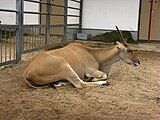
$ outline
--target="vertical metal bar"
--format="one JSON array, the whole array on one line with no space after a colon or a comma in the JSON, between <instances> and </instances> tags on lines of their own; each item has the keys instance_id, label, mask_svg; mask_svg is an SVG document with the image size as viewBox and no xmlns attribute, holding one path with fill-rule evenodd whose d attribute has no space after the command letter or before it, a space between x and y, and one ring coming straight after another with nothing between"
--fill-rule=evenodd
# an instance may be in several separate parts
<instances>
[{"instance_id":1,"label":"vertical metal bar","mask_svg":"<svg viewBox=\"0 0 160 120\"><path fill-rule=\"evenodd\" d=\"M34 47L34 29L33 28L35 27L31 27L32 38L31 38L32 50Z\"/></svg>"},{"instance_id":2,"label":"vertical metal bar","mask_svg":"<svg viewBox=\"0 0 160 120\"><path fill-rule=\"evenodd\" d=\"M29 33L28 40L28 45L29 51L31 48L31 34L32 36L31 31L31 27L29 25L28 28Z\"/></svg>"},{"instance_id":3,"label":"vertical metal bar","mask_svg":"<svg viewBox=\"0 0 160 120\"><path fill-rule=\"evenodd\" d=\"M23 51L27 50L26 49L27 43L27 30L25 26L24 27L24 35L23 40L24 38L23 45Z\"/></svg>"},{"instance_id":4,"label":"vertical metal bar","mask_svg":"<svg viewBox=\"0 0 160 120\"><path fill-rule=\"evenodd\" d=\"M4 31L5 35L4 39L5 43L5 49L4 47L5 54L4 52L5 56L5 63L7 60L7 29L5 27L5 33Z\"/></svg>"},{"instance_id":5,"label":"vertical metal bar","mask_svg":"<svg viewBox=\"0 0 160 120\"><path fill-rule=\"evenodd\" d=\"M83 8L83 0L80 0L80 13L79 17L80 15L79 20L79 31L77 32L81 33L82 31L82 20Z\"/></svg>"},{"instance_id":6,"label":"vertical metal bar","mask_svg":"<svg viewBox=\"0 0 160 120\"><path fill-rule=\"evenodd\" d=\"M16 28L14 32L13 45L13 54L12 55L14 56L12 56L14 60L16 59L15 55L16 57L16 36L17 30Z\"/></svg>"},{"instance_id":7,"label":"vertical metal bar","mask_svg":"<svg viewBox=\"0 0 160 120\"><path fill-rule=\"evenodd\" d=\"M42 30L42 35L41 33L42 41L42 47L44 47L44 43L45 41L43 33L43 30L45 33L45 27L43 25Z\"/></svg>"},{"instance_id":8,"label":"vertical metal bar","mask_svg":"<svg viewBox=\"0 0 160 120\"><path fill-rule=\"evenodd\" d=\"M33 27L34 35L33 34L34 42L33 40L34 46L35 49L36 47L37 42L36 39L36 27L37 26Z\"/></svg>"},{"instance_id":9,"label":"vertical metal bar","mask_svg":"<svg viewBox=\"0 0 160 120\"><path fill-rule=\"evenodd\" d=\"M42 48L44 45L44 37L43 32L45 32L45 27L43 25L41 29L42 30L41 33L41 38L42 42L41 40Z\"/></svg>"},{"instance_id":10,"label":"vertical metal bar","mask_svg":"<svg viewBox=\"0 0 160 120\"><path fill-rule=\"evenodd\" d=\"M0 61L2 64L2 43L3 45L2 36L2 29L0 29L0 49L1 57Z\"/></svg>"},{"instance_id":11,"label":"vertical metal bar","mask_svg":"<svg viewBox=\"0 0 160 120\"><path fill-rule=\"evenodd\" d=\"M23 45L23 51L25 51L27 47L26 48L27 44L27 30L25 26L24 29L24 33L25 31L24 35L24 39L23 37L24 41L23 40L24 44L23 42L24 47Z\"/></svg>"},{"instance_id":12,"label":"vertical metal bar","mask_svg":"<svg viewBox=\"0 0 160 120\"><path fill-rule=\"evenodd\" d=\"M30 31L30 27L28 25L27 28L28 33L27 40L27 50L31 49L30 48L30 35L31 37Z\"/></svg>"},{"instance_id":13,"label":"vertical metal bar","mask_svg":"<svg viewBox=\"0 0 160 120\"><path fill-rule=\"evenodd\" d=\"M39 22L41 26L42 24L42 15L40 13L39 18ZM43 4L39 3L39 12L42 12L42 5ZM38 1L42 2L42 0L40 0Z\"/></svg>"},{"instance_id":14,"label":"vertical metal bar","mask_svg":"<svg viewBox=\"0 0 160 120\"><path fill-rule=\"evenodd\" d=\"M40 27L38 27L37 35L38 43L39 48L41 45L40 46L41 36L40 32L41 26L41 24Z\"/></svg>"},{"instance_id":15,"label":"vertical metal bar","mask_svg":"<svg viewBox=\"0 0 160 120\"><path fill-rule=\"evenodd\" d=\"M41 29L41 24L38 30L38 34L37 32L39 43L38 42L39 46L40 48L41 46L41 31L40 33Z\"/></svg>"},{"instance_id":16,"label":"vertical metal bar","mask_svg":"<svg viewBox=\"0 0 160 120\"><path fill-rule=\"evenodd\" d=\"M30 31L29 40L29 50L32 49L32 28L33 27L29 26L29 33Z\"/></svg>"},{"instance_id":17,"label":"vertical metal bar","mask_svg":"<svg viewBox=\"0 0 160 120\"><path fill-rule=\"evenodd\" d=\"M45 38L46 40L45 36L46 37L44 33L43 38L43 47L45 47ZM43 27L43 29L46 33L46 27L47 26Z\"/></svg>"},{"instance_id":18,"label":"vertical metal bar","mask_svg":"<svg viewBox=\"0 0 160 120\"><path fill-rule=\"evenodd\" d=\"M138 42L139 41L140 33L140 20L142 12L141 13L142 9L141 11L142 4L142 0L139 0L139 10L138 23L138 28L137 32L138 30L137 37Z\"/></svg>"},{"instance_id":19,"label":"vertical metal bar","mask_svg":"<svg viewBox=\"0 0 160 120\"><path fill-rule=\"evenodd\" d=\"M63 41L66 42L67 40L66 36L67 34L67 24L68 10L68 0L64 0L64 31L63 35L64 33Z\"/></svg>"},{"instance_id":20,"label":"vertical metal bar","mask_svg":"<svg viewBox=\"0 0 160 120\"><path fill-rule=\"evenodd\" d=\"M43 32L42 34L42 42L44 48L45 46L45 36ZM45 33L46 28L47 27L43 26L43 30Z\"/></svg>"},{"instance_id":21,"label":"vertical metal bar","mask_svg":"<svg viewBox=\"0 0 160 120\"><path fill-rule=\"evenodd\" d=\"M55 37L54 36L54 26L52 26L52 34L51 32L52 36L52 41L54 42Z\"/></svg>"},{"instance_id":22,"label":"vertical metal bar","mask_svg":"<svg viewBox=\"0 0 160 120\"><path fill-rule=\"evenodd\" d=\"M26 49L26 27L24 25L23 29L24 33L23 31L23 53Z\"/></svg>"},{"instance_id":23,"label":"vertical metal bar","mask_svg":"<svg viewBox=\"0 0 160 120\"><path fill-rule=\"evenodd\" d=\"M36 47L38 48L39 47L38 44L39 40L38 35L39 31L39 27L36 27L36 35L35 33L36 37Z\"/></svg>"},{"instance_id":24,"label":"vertical metal bar","mask_svg":"<svg viewBox=\"0 0 160 120\"><path fill-rule=\"evenodd\" d=\"M32 49L32 33L33 35L32 31L32 27L30 25L29 28L29 33L30 31L29 40L29 49Z\"/></svg>"},{"instance_id":25,"label":"vertical metal bar","mask_svg":"<svg viewBox=\"0 0 160 120\"><path fill-rule=\"evenodd\" d=\"M16 8L18 11L18 13L16 13L16 23L18 26L18 28L16 32L16 60L17 62L21 60L22 48L23 33L23 16L24 4L24 0L16 0Z\"/></svg>"},{"instance_id":26,"label":"vertical metal bar","mask_svg":"<svg viewBox=\"0 0 160 120\"><path fill-rule=\"evenodd\" d=\"M32 30L32 34L33 32L32 38L33 50L35 47L35 30L34 32L35 28L34 30L35 27L33 25Z\"/></svg>"},{"instance_id":27,"label":"vertical metal bar","mask_svg":"<svg viewBox=\"0 0 160 120\"><path fill-rule=\"evenodd\" d=\"M39 30L39 34L38 32L39 36L38 38L39 40L39 47L42 47L42 43L41 39L42 35L42 19L43 15L40 14L39 17L39 21L40 25ZM39 5L40 7L39 6L39 11L42 12L42 7L43 9L44 5L40 3ZM39 1L42 2L42 0Z\"/></svg>"},{"instance_id":28,"label":"vertical metal bar","mask_svg":"<svg viewBox=\"0 0 160 120\"><path fill-rule=\"evenodd\" d=\"M33 27L33 43L34 49L36 46L36 40L35 31L35 27Z\"/></svg>"},{"instance_id":29,"label":"vertical metal bar","mask_svg":"<svg viewBox=\"0 0 160 120\"><path fill-rule=\"evenodd\" d=\"M50 36L49 45L53 44L52 39L52 26L50 26Z\"/></svg>"},{"instance_id":30,"label":"vertical metal bar","mask_svg":"<svg viewBox=\"0 0 160 120\"><path fill-rule=\"evenodd\" d=\"M35 47L38 48L38 44L37 37L37 27L35 27Z\"/></svg>"},{"instance_id":31,"label":"vertical metal bar","mask_svg":"<svg viewBox=\"0 0 160 120\"><path fill-rule=\"evenodd\" d=\"M28 37L29 41L29 45L28 43L29 47L29 51L31 48L31 41L32 35L31 30L31 26L28 27L29 31L29 35Z\"/></svg>"},{"instance_id":32,"label":"vertical metal bar","mask_svg":"<svg viewBox=\"0 0 160 120\"><path fill-rule=\"evenodd\" d=\"M46 8L46 30L45 43L45 48L48 44L48 42L50 35L50 5L48 5L52 2L50 0L46 0L47 3Z\"/></svg>"},{"instance_id":33,"label":"vertical metal bar","mask_svg":"<svg viewBox=\"0 0 160 120\"><path fill-rule=\"evenodd\" d=\"M11 50L12 40L11 42L12 36L12 30L13 29L9 28L9 59L11 62Z\"/></svg>"},{"instance_id":34,"label":"vertical metal bar","mask_svg":"<svg viewBox=\"0 0 160 120\"><path fill-rule=\"evenodd\" d=\"M43 36L44 26L41 26L41 31L40 35L41 39L41 47L43 47Z\"/></svg>"},{"instance_id":35,"label":"vertical metal bar","mask_svg":"<svg viewBox=\"0 0 160 120\"><path fill-rule=\"evenodd\" d=\"M65 41L67 41L66 35L67 37L67 24L68 10L68 0L64 0L64 7L65 5L64 10L64 29L63 33L64 31L63 35L64 33L63 41L67 42Z\"/></svg>"},{"instance_id":36,"label":"vertical metal bar","mask_svg":"<svg viewBox=\"0 0 160 120\"><path fill-rule=\"evenodd\" d=\"M151 30L152 20L152 16L153 4L153 0L151 0L150 11L149 22L148 35L148 42L150 42Z\"/></svg>"}]
</instances>

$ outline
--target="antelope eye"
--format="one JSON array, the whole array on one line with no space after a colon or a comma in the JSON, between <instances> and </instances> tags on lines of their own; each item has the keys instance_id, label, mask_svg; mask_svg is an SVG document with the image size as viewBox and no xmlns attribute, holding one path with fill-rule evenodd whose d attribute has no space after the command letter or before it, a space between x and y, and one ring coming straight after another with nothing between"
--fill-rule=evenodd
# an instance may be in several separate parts
<instances>
[{"instance_id":1,"label":"antelope eye","mask_svg":"<svg viewBox=\"0 0 160 120\"><path fill-rule=\"evenodd\" d=\"M130 49L128 49L127 52L132 52L132 50Z\"/></svg>"}]
</instances>

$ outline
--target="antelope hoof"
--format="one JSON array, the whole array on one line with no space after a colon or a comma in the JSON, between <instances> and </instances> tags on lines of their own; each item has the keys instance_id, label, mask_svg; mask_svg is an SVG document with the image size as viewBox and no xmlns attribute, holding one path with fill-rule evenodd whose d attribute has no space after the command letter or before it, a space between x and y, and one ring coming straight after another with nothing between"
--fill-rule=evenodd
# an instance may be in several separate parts
<instances>
[{"instance_id":1,"label":"antelope hoof","mask_svg":"<svg viewBox=\"0 0 160 120\"><path fill-rule=\"evenodd\" d=\"M110 82L106 81L104 82L106 83L101 85L108 85L106 86L110 85Z\"/></svg>"},{"instance_id":2,"label":"antelope hoof","mask_svg":"<svg viewBox=\"0 0 160 120\"><path fill-rule=\"evenodd\" d=\"M107 83L107 81L98 81L97 83L100 85L106 85Z\"/></svg>"},{"instance_id":3,"label":"antelope hoof","mask_svg":"<svg viewBox=\"0 0 160 120\"><path fill-rule=\"evenodd\" d=\"M102 81L103 80L107 80L108 79L108 75L104 74L106 75L101 76Z\"/></svg>"}]
</instances>

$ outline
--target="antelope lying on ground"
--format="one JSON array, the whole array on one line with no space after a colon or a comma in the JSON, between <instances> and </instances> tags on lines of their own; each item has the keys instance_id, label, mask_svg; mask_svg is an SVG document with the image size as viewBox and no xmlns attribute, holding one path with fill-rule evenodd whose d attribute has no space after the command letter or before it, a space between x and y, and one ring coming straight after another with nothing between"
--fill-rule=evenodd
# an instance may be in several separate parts
<instances>
[{"instance_id":1,"label":"antelope lying on ground","mask_svg":"<svg viewBox=\"0 0 160 120\"><path fill-rule=\"evenodd\" d=\"M24 73L23 77L28 85L35 88L41 87L60 80L67 80L71 83L77 88L80 88L92 86L97 86L107 84L106 80L110 72L111 68L113 64L120 60L122 60L128 64L136 66L140 64L139 60L135 56L132 51L124 40L124 39L121 32L117 29L121 35L122 43L117 42L117 45L113 45L112 47L108 48L95 48L89 47L83 44L75 42L74 43L70 43L64 47L46 52L40 56L36 57L28 66L24 72ZM82 80L86 78L93 78L94 81L88 82Z\"/></svg>"}]
</instances>

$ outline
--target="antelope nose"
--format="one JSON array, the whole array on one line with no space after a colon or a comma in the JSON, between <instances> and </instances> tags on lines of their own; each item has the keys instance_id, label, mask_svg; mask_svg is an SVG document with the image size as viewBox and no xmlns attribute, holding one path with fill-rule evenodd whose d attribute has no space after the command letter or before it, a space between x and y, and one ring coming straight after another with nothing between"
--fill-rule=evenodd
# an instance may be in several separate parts
<instances>
[{"instance_id":1,"label":"antelope nose","mask_svg":"<svg viewBox=\"0 0 160 120\"><path fill-rule=\"evenodd\" d=\"M138 59L138 64L140 64L140 61Z\"/></svg>"}]
</instances>

